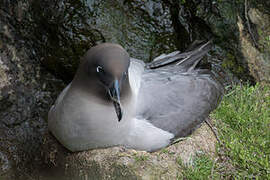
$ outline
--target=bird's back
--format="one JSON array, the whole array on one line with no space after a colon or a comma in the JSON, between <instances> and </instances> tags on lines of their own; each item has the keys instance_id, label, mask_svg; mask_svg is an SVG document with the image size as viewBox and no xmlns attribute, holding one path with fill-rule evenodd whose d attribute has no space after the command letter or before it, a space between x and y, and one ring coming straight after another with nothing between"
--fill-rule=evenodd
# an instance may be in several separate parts
<instances>
[{"instance_id":1,"label":"bird's back","mask_svg":"<svg viewBox=\"0 0 270 180\"><path fill-rule=\"evenodd\" d=\"M138 98L137 109L137 116L150 122L157 127L172 133L177 137L181 136L185 136L192 132L200 123L204 121L211 111L215 109L220 101L222 94L222 88L220 84L212 79L211 73L185 74L179 74L163 71L154 71L156 72L144 74L143 76Z\"/></svg>"},{"instance_id":2,"label":"bird's back","mask_svg":"<svg viewBox=\"0 0 270 180\"><path fill-rule=\"evenodd\" d=\"M203 52L197 51L190 52L192 59L187 59L183 58L186 62L185 66L177 65L177 55L170 57L171 59L175 58L176 61L172 64L171 63L166 65L166 59L161 66L153 69L149 68L142 75L140 88L138 98L136 116L146 120L155 126L169 132L174 134L175 138L188 135L206 119L210 112L216 108L221 99L223 91L223 87L215 78L210 70L195 68L198 63L204 54L208 52L209 48ZM197 56L199 52L201 56Z\"/></svg>"}]
</instances>

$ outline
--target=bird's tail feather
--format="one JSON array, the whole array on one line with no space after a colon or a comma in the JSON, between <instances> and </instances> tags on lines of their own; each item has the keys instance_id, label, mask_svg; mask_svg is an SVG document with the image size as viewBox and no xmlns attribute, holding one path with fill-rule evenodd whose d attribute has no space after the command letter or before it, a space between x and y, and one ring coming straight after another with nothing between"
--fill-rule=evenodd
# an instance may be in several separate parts
<instances>
[{"instance_id":1,"label":"bird's tail feather","mask_svg":"<svg viewBox=\"0 0 270 180\"><path fill-rule=\"evenodd\" d=\"M212 46L212 40L208 41L208 42L198 46L195 49L187 51L183 53L178 52L176 53L172 56L173 53L171 53L167 56L163 56L163 58L160 58L146 65L147 68L153 69L157 68L171 64L179 65L180 66L187 70L194 69L196 66L204 56L206 54L211 50Z\"/></svg>"}]
</instances>

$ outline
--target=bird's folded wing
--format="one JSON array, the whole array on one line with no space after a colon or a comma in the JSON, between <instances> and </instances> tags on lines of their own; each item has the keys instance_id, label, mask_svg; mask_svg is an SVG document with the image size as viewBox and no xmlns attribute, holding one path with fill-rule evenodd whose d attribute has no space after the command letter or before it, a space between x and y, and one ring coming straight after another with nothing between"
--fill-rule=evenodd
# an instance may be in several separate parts
<instances>
[{"instance_id":1,"label":"bird's folded wing","mask_svg":"<svg viewBox=\"0 0 270 180\"><path fill-rule=\"evenodd\" d=\"M212 79L211 74L212 73L206 74L204 70L204 74L197 73L186 75L173 72L169 69L167 71L163 69L163 70L146 72L142 77L137 106L137 114L138 118L143 119L162 129L170 132L174 134L176 138L178 137L185 136L192 132L200 123L204 121L211 111L217 107L222 95L222 86Z\"/></svg>"}]
</instances>

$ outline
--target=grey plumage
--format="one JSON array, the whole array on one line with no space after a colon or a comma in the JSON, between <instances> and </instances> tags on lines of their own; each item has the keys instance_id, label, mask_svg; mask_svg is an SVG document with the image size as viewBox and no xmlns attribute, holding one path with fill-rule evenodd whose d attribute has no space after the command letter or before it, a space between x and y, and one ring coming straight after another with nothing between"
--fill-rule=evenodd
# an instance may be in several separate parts
<instances>
[{"instance_id":1,"label":"grey plumage","mask_svg":"<svg viewBox=\"0 0 270 180\"><path fill-rule=\"evenodd\" d=\"M211 111L217 107L220 98L222 90L221 86L212 79L210 72L202 74L200 71L196 71L191 74L186 75L177 73L174 68L165 68L161 70L153 72L149 71L142 76L142 82L138 99L137 111L137 115L141 116L156 126L172 133L176 136L175 138L188 135L199 124L204 121Z\"/></svg>"},{"instance_id":2,"label":"grey plumage","mask_svg":"<svg viewBox=\"0 0 270 180\"><path fill-rule=\"evenodd\" d=\"M174 134L176 138L183 136L189 135L200 123L204 121L211 111L215 109L219 103L221 99L223 91L223 87L215 78L211 71L206 69L195 68L195 67L206 53L211 49L211 45L210 41L195 49L195 50L183 53L178 53L171 57L165 57L147 65L147 70L143 73L142 78L140 91L138 99L137 112L137 116L142 117L156 126L162 129L170 132Z\"/></svg>"}]
</instances>

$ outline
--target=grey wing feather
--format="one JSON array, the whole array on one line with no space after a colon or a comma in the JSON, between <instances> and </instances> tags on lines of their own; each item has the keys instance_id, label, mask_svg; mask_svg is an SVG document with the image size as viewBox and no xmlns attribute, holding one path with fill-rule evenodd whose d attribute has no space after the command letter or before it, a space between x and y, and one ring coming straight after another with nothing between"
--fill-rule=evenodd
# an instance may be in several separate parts
<instances>
[{"instance_id":1,"label":"grey wing feather","mask_svg":"<svg viewBox=\"0 0 270 180\"><path fill-rule=\"evenodd\" d=\"M201 77L194 74L189 76L181 75L175 75L168 77L164 77L164 71L162 76L161 74L158 79L152 76L158 76L158 73L151 74L147 74L142 81L138 100L137 111L137 115L141 118L145 119L155 125L155 126L172 133L177 137L185 136L191 133L200 123L204 121L211 111L215 109L220 101L222 93L222 89L221 85L212 80L211 77Z\"/></svg>"},{"instance_id":2,"label":"grey wing feather","mask_svg":"<svg viewBox=\"0 0 270 180\"><path fill-rule=\"evenodd\" d=\"M186 60L185 66L177 66L177 62L168 66L165 66L154 69L147 69L142 76L141 85L139 93L137 108L137 114L138 118L142 118L147 120L157 127L175 134L175 138L188 135L205 120L211 111L215 109L220 102L223 92L223 87L215 78L210 70L200 69L194 69L195 65L199 62L202 56L207 53L210 48L208 48L202 52L198 49L203 49L207 43L202 46L195 51L193 51L192 58Z\"/></svg>"},{"instance_id":3,"label":"grey wing feather","mask_svg":"<svg viewBox=\"0 0 270 180\"><path fill-rule=\"evenodd\" d=\"M149 63L145 66L150 69L154 69L158 68L172 64L175 64L179 66L184 70L187 70L191 68L192 66L193 70L195 67L201 59L212 47L212 41L208 41L208 42L192 50L182 53L181 53L178 51L171 53L167 55L164 55L155 59L150 63Z\"/></svg>"}]
</instances>

